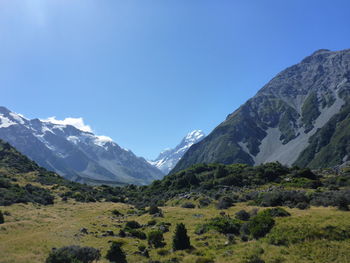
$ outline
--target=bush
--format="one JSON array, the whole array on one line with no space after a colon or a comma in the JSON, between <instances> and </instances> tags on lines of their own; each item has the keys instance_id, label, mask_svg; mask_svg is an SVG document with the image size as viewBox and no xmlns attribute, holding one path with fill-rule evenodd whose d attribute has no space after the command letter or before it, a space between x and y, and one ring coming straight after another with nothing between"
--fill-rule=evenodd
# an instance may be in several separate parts
<instances>
[{"instance_id":1,"label":"bush","mask_svg":"<svg viewBox=\"0 0 350 263\"><path fill-rule=\"evenodd\" d=\"M207 224L207 228L209 229L213 229L223 234L233 234L238 235L240 230L241 224L237 219L233 219L227 216L222 216L224 217L217 217L210 219L209 223Z\"/></svg>"},{"instance_id":2,"label":"bush","mask_svg":"<svg viewBox=\"0 0 350 263\"><path fill-rule=\"evenodd\" d=\"M195 263L214 263L214 260L210 258L204 257L200 257L196 259Z\"/></svg>"},{"instance_id":3,"label":"bush","mask_svg":"<svg viewBox=\"0 0 350 263\"><path fill-rule=\"evenodd\" d=\"M2 212L0 209L0 224L3 224L4 222L4 217Z\"/></svg>"},{"instance_id":4,"label":"bush","mask_svg":"<svg viewBox=\"0 0 350 263\"><path fill-rule=\"evenodd\" d=\"M297 208L303 210L308 209L309 208L309 204L305 202L301 202L297 204L296 207Z\"/></svg>"},{"instance_id":5,"label":"bush","mask_svg":"<svg viewBox=\"0 0 350 263\"><path fill-rule=\"evenodd\" d=\"M51 252L46 260L46 263L75 263L79 262L86 263L90 263L92 262L100 259L101 255L99 250L91 247L70 246L66 246L58 249L56 249Z\"/></svg>"},{"instance_id":6,"label":"bush","mask_svg":"<svg viewBox=\"0 0 350 263\"><path fill-rule=\"evenodd\" d=\"M118 236L123 238L126 237L126 234L124 230L120 229Z\"/></svg>"},{"instance_id":7,"label":"bush","mask_svg":"<svg viewBox=\"0 0 350 263\"><path fill-rule=\"evenodd\" d=\"M123 214L119 211L116 209L115 209L111 211L113 215L118 216L123 216Z\"/></svg>"},{"instance_id":8,"label":"bush","mask_svg":"<svg viewBox=\"0 0 350 263\"><path fill-rule=\"evenodd\" d=\"M141 228L141 225L136 221L129 221L127 222L125 227L131 229L136 229Z\"/></svg>"},{"instance_id":9,"label":"bush","mask_svg":"<svg viewBox=\"0 0 350 263\"><path fill-rule=\"evenodd\" d=\"M275 245L283 245L288 246L292 244L297 244L302 243L306 241L325 240L330 241L339 241L346 240L350 238L350 228L348 227L345 228L336 226L329 225L325 227L322 227L305 223L300 223L297 225L279 225L274 228L267 236L267 240L270 244Z\"/></svg>"},{"instance_id":10,"label":"bush","mask_svg":"<svg viewBox=\"0 0 350 263\"><path fill-rule=\"evenodd\" d=\"M114 242L116 241L112 242L111 246L107 253L106 258L107 259L111 262L122 263L127 263L126 256L124 252L121 247L121 244L118 242Z\"/></svg>"},{"instance_id":11,"label":"bush","mask_svg":"<svg viewBox=\"0 0 350 263\"><path fill-rule=\"evenodd\" d=\"M150 206L150 207L148 211L150 215L159 214L163 213L162 212L162 210L156 206L154 205Z\"/></svg>"},{"instance_id":12,"label":"bush","mask_svg":"<svg viewBox=\"0 0 350 263\"><path fill-rule=\"evenodd\" d=\"M191 248L190 242L190 238L188 237L186 228L184 224L182 223L178 224L177 224L175 232L173 238L173 248L175 251L178 250L182 250Z\"/></svg>"},{"instance_id":13,"label":"bush","mask_svg":"<svg viewBox=\"0 0 350 263\"><path fill-rule=\"evenodd\" d=\"M243 221L248 221L250 217L250 214L244 210L242 210L238 211L235 215L235 219L236 218Z\"/></svg>"},{"instance_id":14,"label":"bush","mask_svg":"<svg viewBox=\"0 0 350 263\"><path fill-rule=\"evenodd\" d=\"M255 248L249 253L243 257L242 263L265 263L265 261L260 258L260 254L261 256L264 252L265 251L261 248L257 247L258 248Z\"/></svg>"},{"instance_id":15,"label":"bush","mask_svg":"<svg viewBox=\"0 0 350 263\"><path fill-rule=\"evenodd\" d=\"M131 234L132 237L138 238L144 240L147 238L146 234L143 232L139 230L135 229L126 229L127 232Z\"/></svg>"},{"instance_id":16,"label":"bush","mask_svg":"<svg viewBox=\"0 0 350 263\"><path fill-rule=\"evenodd\" d=\"M164 247L165 245L164 241L163 232L159 230L154 230L156 231L151 231L148 235L147 240L148 238L148 244L152 247L157 248Z\"/></svg>"},{"instance_id":17,"label":"bush","mask_svg":"<svg viewBox=\"0 0 350 263\"><path fill-rule=\"evenodd\" d=\"M260 258L260 256L256 254L251 254L253 255L249 255L243 258L242 263L265 263L265 261L264 260Z\"/></svg>"},{"instance_id":18,"label":"bush","mask_svg":"<svg viewBox=\"0 0 350 263\"><path fill-rule=\"evenodd\" d=\"M159 222L157 226L158 228L158 229L164 233L169 232L169 228L171 224L171 223L164 222L160 222L160 224Z\"/></svg>"},{"instance_id":19,"label":"bush","mask_svg":"<svg viewBox=\"0 0 350 263\"><path fill-rule=\"evenodd\" d=\"M161 249L157 251L157 254L163 256L165 256L169 254L169 251L166 249Z\"/></svg>"},{"instance_id":20,"label":"bush","mask_svg":"<svg viewBox=\"0 0 350 263\"><path fill-rule=\"evenodd\" d=\"M274 219L268 214L270 213L262 212L256 216L251 219L248 224L248 229L253 238L258 239L265 236L266 234L270 232L275 223Z\"/></svg>"},{"instance_id":21,"label":"bush","mask_svg":"<svg viewBox=\"0 0 350 263\"><path fill-rule=\"evenodd\" d=\"M205 207L209 205L210 205L211 201L209 198L202 198L198 200L199 202L200 207Z\"/></svg>"},{"instance_id":22,"label":"bush","mask_svg":"<svg viewBox=\"0 0 350 263\"><path fill-rule=\"evenodd\" d=\"M149 226L153 226L156 225L157 221L154 219L150 220L147 222L148 227Z\"/></svg>"},{"instance_id":23,"label":"bush","mask_svg":"<svg viewBox=\"0 0 350 263\"><path fill-rule=\"evenodd\" d=\"M348 200L343 196L339 196L336 200L336 204L338 209L342 211L349 211L348 202Z\"/></svg>"},{"instance_id":24,"label":"bush","mask_svg":"<svg viewBox=\"0 0 350 263\"><path fill-rule=\"evenodd\" d=\"M286 217L292 215L289 212L282 208L278 207L270 209L268 209L264 211L264 212L269 214L270 216L275 217Z\"/></svg>"},{"instance_id":25,"label":"bush","mask_svg":"<svg viewBox=\"0 0 350 263\"><path fill-rule=\"evenodd\" d=\"M233 200L229 197L223 196L225 197L220 198L219 203L218 201L217 208L220 209L227 209L231 207L232 205L233 207Z\"/></svg>"},{"instance_id":26,"label":"bush","mask_svg":"<svg viewBox=\"0 0 350 263\"><path fill-rule=\"evenodd\" d=\"M187 202L181 205L183 206L180 207L184 208L188 208L192 209L196 207L195 206L193 203Z\"/></svg>"}]
</instances>

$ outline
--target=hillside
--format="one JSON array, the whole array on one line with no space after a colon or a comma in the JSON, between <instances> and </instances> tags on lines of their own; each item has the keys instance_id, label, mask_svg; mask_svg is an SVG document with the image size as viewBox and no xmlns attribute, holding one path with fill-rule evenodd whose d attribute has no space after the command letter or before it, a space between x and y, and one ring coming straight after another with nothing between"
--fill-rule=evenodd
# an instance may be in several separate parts
<instances>
[{"instance_id":1,"label":"hillside","mask_svg":"<svg viewBox=\"0 0 350 263\"><path fill-rule=\"evenodd\" d=\"M243 164L228 165L214 164L205 164L197 165L154 182L148 186L129 185L124 187L98 186L90 186L72 182L42 168L20 153L7 143L0 141L0 210L4 216L4 223L0 224L0 261L6 263L44 262L47 257L62 247L87 246L88 251L97 251L101 257L97 262L109 262L104 258L111 245L111 241L118 241L126 255L127 262L176 262L191 263L214 262L218 263L231 262L247 263L258 262L332 262L341 263L350 261L350 226L348 220L350 197L350 167L313 171L296 167L289 168L278 163L269 163L253 167ZM172 241L177 223L184 223L190 239L191 249L172 251ZM151 243L147 239L155 231L164 238L158 247ZM84 261L66 261L80 263Z\"/></svg>"},{"instance_id":2,"label":"hillside","mask_svg":"<svg viewBox=\"0 0 350 263\"><path fill-rule=\"evenodd\" d=\"M267 84L252 98L231 114L203 140L191 147L177 165L172 172L178 171L198 163L221 163L225 164L242 163L253 165L258 165L262 163L278 161L283 164L314 168L323 168L342 164L348 160L349 152L349 133L347 128L349 123L350 65L350 50L337 51L319 50L299 63L288 68L280 73Z\"/></svg>"}]
</instances>

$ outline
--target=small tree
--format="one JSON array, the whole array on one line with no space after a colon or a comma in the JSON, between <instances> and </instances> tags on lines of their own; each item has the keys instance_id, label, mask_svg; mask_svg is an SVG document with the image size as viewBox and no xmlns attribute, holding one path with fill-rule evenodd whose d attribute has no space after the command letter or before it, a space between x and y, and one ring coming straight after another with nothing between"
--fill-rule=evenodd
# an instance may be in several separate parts
<instances>
[{"instance_id":1,"label":"small tree","mask_svg":"<svg viewBox=\"0 0 350 263\"><path fill-rule=\"evenodd\" d=\"M164 241L163 232L159 230L154 230L156 231L151 231L148 235L148 243L150 246L154 246L156 248L164 247L165 243L162 241Z\"/></svg>"},{"instance_id":2,"label":"small tree","mask_svg":"<svg viewBox=\"0 0 350 263\"><path fill-rule=\"evenodd\" d=\"M4 222L4 217L2 212L0 209L0 224L3 224Z\"/></svg>"},{"instance_id":3,"label":"small tree","mask_svg":"<svg viewBox=\"0 0 350 263\"><path fill-rule=\"evenodd\" d=\"M116 241L112 242L111 246L107 253L106 258L107 259L111 262L118 263L127 263L126 256L124 252L121 247L121 244L118 242L114 242Z\"/></svg>"},{"instance_id":4,"label":"small tree","mask_svg":"<svg viewBox=\"0 0 350 263\"><path fill-rule=\"evenodd\" d=\"M177 224L175 232L173 238L173 249L176 250L182 250L191 248L190 241L190 239L187 234L187 231L184 224L182 223L178 224Z\"/></svg>"}]
</instances>

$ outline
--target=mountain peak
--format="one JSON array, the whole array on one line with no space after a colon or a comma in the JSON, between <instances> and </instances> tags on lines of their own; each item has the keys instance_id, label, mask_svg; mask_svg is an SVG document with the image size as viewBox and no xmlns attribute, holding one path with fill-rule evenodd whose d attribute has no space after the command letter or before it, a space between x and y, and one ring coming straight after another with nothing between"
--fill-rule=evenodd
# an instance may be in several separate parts
<instances>
[{"instance_id":1,"label":"mountain peak","mask_svg":"<svg viewBox=\"0 0 350 263\"><path fill-rule=\"evenodd\" d=\"M15 147L21 152L42 166L48 169L56 172L62 176L73 181L80 180L83 182L88 182L108 184L121 183L146 184L163 177L161 171L152 166L145 160L136 156L130 151L122 148L109 137L96 135L92 131L90 127L84 123L82 118L66 118L63 120L58 120L54 117L44 120L36 119L28 120L19 114L10 111L4 107L0 107L0 138L8 142Z\"/></svg>"},{"instance_id":2,"label":"mountain peak","mask_svg":"<svg viewBox=\"0 0 350 263\"><path fill-rule=\"evenodd\" d=\"M195 147L190 148L172 171L175 172L199 163L221 163L225 164L242 163L253 165L269 162L278 161L282 164L316 168L339 165L348 160L350 155L350 150L342 145L350 140L350 132L343 127L349 127L350 117L350 49L338 51L331 51L321 48L297 64L289 67L278 74L261 89L257 94L236 110L222 123L215 128L211 134Z\"/></svg>"},{"instance_id":3,"label":"mountain peak","mask_svg":"<svg viewBox=\"0 0 350 263\"><path fill-rule=\"evenodd\" d=\"M176 147L172 149L168 148L162 151L156 159L148 162L153 165L159 169L163 172L167 174L168 173L174 168L177 163L191 146L196 143L204 139L205 135L203 131L201 130L193 130L186 135Z\"/></svg>"},{"instance_id":4,"label":"mountain peak","mask_svg":"<svg viewBox=\"0 0 350 263\"><path fill-rule=\"evenodd\" d=\"M205 136L204 132L201 130L194 130L190 132L189 132L184 139L187 141L196 140L197 140Z\"/></svg>"}]
</instances>

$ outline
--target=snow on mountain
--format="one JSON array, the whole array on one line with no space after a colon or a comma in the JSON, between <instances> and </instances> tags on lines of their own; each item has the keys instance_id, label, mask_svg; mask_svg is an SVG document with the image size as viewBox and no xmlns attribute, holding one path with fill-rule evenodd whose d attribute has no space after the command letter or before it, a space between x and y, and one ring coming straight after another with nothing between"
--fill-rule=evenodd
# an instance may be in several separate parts
<instances>
[{"instance_id":1,"label":"snow on mountain","mask_svg":"<svg viewBox=\"0 0 350 263\"><path fill-rule=\"evenodd\" d=\"M162 172L148 163L144 158L138 157L131 151L121 147L108 136L100 136L93 134L90 126L85 125L82 118L67 118L63 120L58 120L54 117L44 120L35 119L29 120L18 114L12 112L4 107L0 107L0 138L8 142L24 154L42 166L57 173L66 178L75 181L87 183L108 183L112 184L119 183L147 184L155 180L163 177Z\"/></svg>"},{"instance_id":2,"label":"snow on mountain","mask_svg":"<svg viewBox=\"0 0 350 263\"><path fill-rule=\"evenodd\" d=\"M171 171L186 152L192 145L204 139L205 135L201 130L194 130L186 135L178 145L173 149L168 148L161 152L158 157L154 160L153 161L149 161L149 163L156 167L164 173L167 174Z\"/></svg>"}]
</instances>

